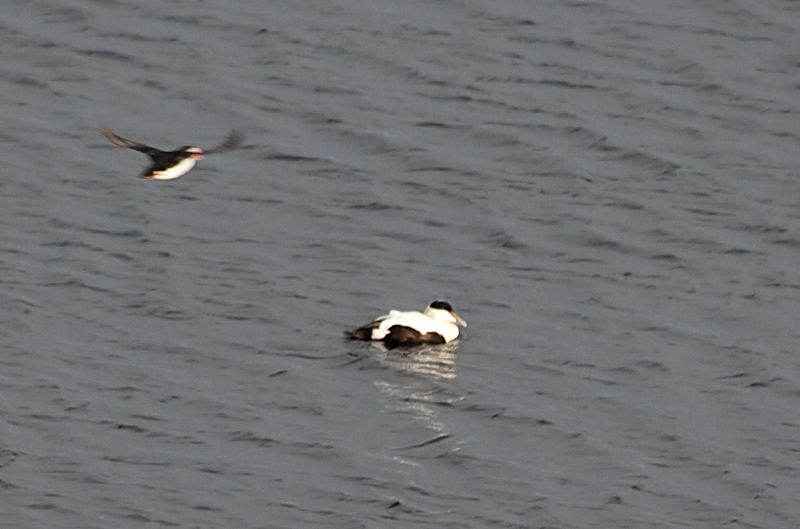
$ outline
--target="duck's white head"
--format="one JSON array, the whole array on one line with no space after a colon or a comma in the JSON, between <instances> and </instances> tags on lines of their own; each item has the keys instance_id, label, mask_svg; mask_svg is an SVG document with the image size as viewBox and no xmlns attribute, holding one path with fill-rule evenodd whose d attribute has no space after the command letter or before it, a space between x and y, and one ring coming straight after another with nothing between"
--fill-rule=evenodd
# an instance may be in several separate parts
<instances>
[{"instance_id":1,"label":"duck's white head","mask_svg":"<svg viewBox=\"0 0 800 529\"><path fill-rule=\"evenodd\" d=\"M424 313L429 317L435 321L442 321L449 322L466 327L467 323L454 312L451 305L445 301L434 301L425 309Z\"/></svg>"}]
</instances>

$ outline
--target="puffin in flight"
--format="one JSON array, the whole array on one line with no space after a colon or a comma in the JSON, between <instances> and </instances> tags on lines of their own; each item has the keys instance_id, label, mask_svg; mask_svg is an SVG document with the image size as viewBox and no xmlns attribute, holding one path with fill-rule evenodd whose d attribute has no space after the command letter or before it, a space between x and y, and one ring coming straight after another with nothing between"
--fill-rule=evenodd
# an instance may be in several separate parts
<instances>
[{"instance_id":1,"label":"puffin in flight","mask_svg":"<svg viewBox=\"0 0 800 529\"><path fill-rule=\"evenodd\" d=\"M147 145L120 137L105 126L101 126L100 131L107 139L117 146L139 151L149 156L152 161L151 165L141 173L138 177L159 180L169 180L179 178L193 168L197 160L202 159L204 154L215 154L224 152L234 148L242 142L243 135L233 129L220 144L210 149L204 149L194 146L184 146L174 151L163 151Z\"/></svg>"},{"instance_id":2,"label":"puffin in flight","mask_svg":"<svg viewBox=\"0 0 800 529\"><path fill-rule=\"evenodd\" d=\"M390 312L363 326L346 332L346 336L354 340L377 341L382 342L389 348L427 344L443 344L455 340L459 335L459 325L466 327L467 323L454 312L451 305L445 301L434 301L423 312L390 310Z\"/></svg>"}]
</instances>

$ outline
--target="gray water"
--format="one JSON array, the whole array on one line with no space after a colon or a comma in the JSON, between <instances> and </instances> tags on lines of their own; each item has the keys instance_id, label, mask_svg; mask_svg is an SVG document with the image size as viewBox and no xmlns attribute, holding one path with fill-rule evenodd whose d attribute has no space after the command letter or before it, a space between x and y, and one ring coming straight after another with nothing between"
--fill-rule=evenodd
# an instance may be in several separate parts
<instances>
[{"instance_id":1,"label":"gray water","mask_svg":"<svg viewBox=\"0 0 800 529\"><path fill-rule=\"evenodd\" d=\"M540 2L513 0L262 2L235 0L127 1L23 0L0 6L0 81L3 115L0 182L0 526L35 528L588 528L795 528L800 517L800 362L798 358L800 298L800 3L776 0ZM402 355L343 340L342 331L391 309L419 310L435 299L447 299L470 325L458 344ZM163 183L136 179L147 157L109 144L96 130L101 122L123 135L164 148L215 144L233 127L247 135L241 150L207 158L182 179Z\"/></svg>"}]
</instances>

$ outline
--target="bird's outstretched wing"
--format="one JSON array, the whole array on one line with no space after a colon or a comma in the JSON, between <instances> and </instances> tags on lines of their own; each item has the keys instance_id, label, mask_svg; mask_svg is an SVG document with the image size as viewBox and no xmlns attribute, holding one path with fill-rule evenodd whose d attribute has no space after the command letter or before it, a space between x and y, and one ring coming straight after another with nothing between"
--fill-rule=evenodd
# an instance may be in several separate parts
<instances>
[{"instance_id":1,"label":"bird's outstretched wing","mask_svg":"<svg viewBox=\"0 0 800 529\"><path fill-rule=\"evenodd\" d=\"M105 126L100 126L99 129L106 138L114 144L120 147L131 149L144 153L151 156L161 153L162 151L144 144L131 140L126 139L119 136Z\"/></svg>"},{"instance_id":2,"label":"bird's outstretched wing","mask_svg":"<svg viewBox=\"0 0 800 529\"><path fill-rule=\"evenodd\" d=\"M225 152L238 146L242 141L244 137L242 134L235 130L231 130L227 137L218 145L210 149L204 149L204 154L215 154Z\"/></svg>"}]
</instances>

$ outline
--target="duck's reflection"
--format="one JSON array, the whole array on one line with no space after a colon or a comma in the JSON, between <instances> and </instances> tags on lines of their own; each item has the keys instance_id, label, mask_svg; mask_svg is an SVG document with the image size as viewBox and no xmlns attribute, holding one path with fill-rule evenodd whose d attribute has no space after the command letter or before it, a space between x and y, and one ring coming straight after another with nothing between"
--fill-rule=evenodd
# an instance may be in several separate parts
<instances>
[{"instance_id":1,"label":"duck's reflection","mask_svg":"<svg viewBox=\"0 0 800 529\"><path fill-rule=\"evenodd\" d=\"M393 450L410 450L438 443L451 437L448 427L441 415L443 405L449 407L461 399L450 390L450 382L457 377L456 360L458 342L437 345L427 345L404 349L387 349L379 345L375 345L379 350L373 359L395 375L376 378L374 383L384 397L385 407L392 413L408 413L415 417L417 426L422 426L428 433L416 432L422 436L412 435L397 444Z\"/></svg>"},{"instance_id":2,"label":"duck's reflection","mask_svg":"<svg viewBox=\"0 0 800 529\"><path fill-rule=\"evenodd\" d=\"M458 350L458 341L437 345L423 345L410 348L400 348L388 349L380 342L373 342L372 347L381 351L376 359L380 364L400 373L423 376L430 379L451 380L457 377L456 362L456 354Z\"/></svg>"}]
</instances>

